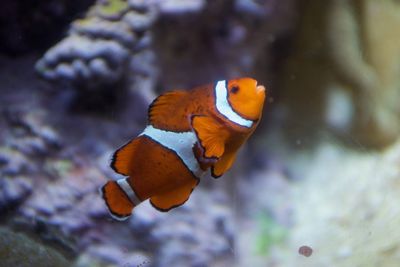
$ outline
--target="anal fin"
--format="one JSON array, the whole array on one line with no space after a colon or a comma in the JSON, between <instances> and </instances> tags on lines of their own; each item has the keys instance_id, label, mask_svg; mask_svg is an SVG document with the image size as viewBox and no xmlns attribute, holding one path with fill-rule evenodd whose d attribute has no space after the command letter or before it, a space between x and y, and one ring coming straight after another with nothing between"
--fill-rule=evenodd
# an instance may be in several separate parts
<instances>
[{"instance_id":1,"label":"anal fin","mask_svg":"<svg viewBox=\"0 0 400 267\"><path fill-rule=\"evenodd\" d=\"M172 209L180 206L184 204L189 198L194 188L197 184L194 180L193 183L188 184L184 186L178 187L177 189L170 191L166 193L157 195L150 198L150 202L157 210L161 211L166 212Z\"/></svg>"}]
</instances>

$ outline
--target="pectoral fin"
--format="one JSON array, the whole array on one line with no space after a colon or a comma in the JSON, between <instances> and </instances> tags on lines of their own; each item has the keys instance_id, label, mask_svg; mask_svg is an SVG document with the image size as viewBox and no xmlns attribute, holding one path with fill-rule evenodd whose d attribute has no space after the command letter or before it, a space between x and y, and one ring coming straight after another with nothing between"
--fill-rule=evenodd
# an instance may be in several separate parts
<instances>
[{"instance_id":1,"label":"pectoral fin","mask_svg":"<svg viewBox=\"0 0 400 267\"><path fill-rule=\"evenodd\" d=\"M218 159L224 154L225 148L225 142L228 137L229 133L214 119L210 117L201 115L195 115L191 117L191 125L195 132L201 146L204 150L203 157L207 159L214 158Z\"/></svg>"},{"instance_id":2,"label":"pectoral fin","mask_svg":"<svg viewBox=\"0 0 400 267\"><path fill-rule=\"evenodd\" d=\"M211 174L214 178L218 178L223 175L226 171L230 169L232 165L236 158L236 153L232 152L233 153L225 153L214 166L212 166L211 170Z\"/></svg>"},{"instance_id":3,"label":"pectoral fin","mask_svg":"<svg viewBox=\"0 0 400 267\"><path fill-rule=\"evenodd\" d=\"M151 197L150 199L150 203L157 209L161 211L166 212L173 208L179 207L180 206L184 204L189 198L194 188L197 184L194 180L193 184L189 184L178 188L176 190L170 191L166 193Z\"/></svg>"}]
</instances>

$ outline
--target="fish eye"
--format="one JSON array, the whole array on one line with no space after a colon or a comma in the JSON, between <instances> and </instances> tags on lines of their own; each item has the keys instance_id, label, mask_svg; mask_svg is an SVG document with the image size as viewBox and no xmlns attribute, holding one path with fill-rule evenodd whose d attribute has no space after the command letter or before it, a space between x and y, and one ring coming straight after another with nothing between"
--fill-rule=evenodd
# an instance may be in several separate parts
<instances>
[{"instance_id":1,"label":"fish eye","mask_svg":"<svg viewBox=\"0 0 400 267\"><path fill-rule=\"evenodd\" d=\"M232 86L230 90L231 93L236 94L239 90L240 89L239 86Z\"/></svg>"}]
</instances>

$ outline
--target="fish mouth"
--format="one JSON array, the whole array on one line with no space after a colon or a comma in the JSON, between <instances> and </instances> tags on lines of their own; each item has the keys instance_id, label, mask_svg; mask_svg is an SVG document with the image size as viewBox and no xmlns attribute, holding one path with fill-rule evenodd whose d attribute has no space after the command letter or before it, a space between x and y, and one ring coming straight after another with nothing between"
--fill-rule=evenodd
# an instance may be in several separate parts
<instances>
[{"instance_id":1,"label":"fish mouth","mask_svg":"<svg viewBox=\"0 0 400 267\"><path fill-rule=\"evenodd\" d=\"M256 88L256 89L258 93L261 92L265 92L265 86L261 85L257 85Z\"/></svg>"},{"instance_id":2,"label":"fish mouth","mask_svg":"<svg viewBox=\"0 0 400 267\"><path fill-rule=\"evenodd\" d=\"M266 88L265 90L265 86L261 85L257 85L256 83L256 94L259 95L265 94Z\"/></svg>"},{"instance_id":3,"label":"fish mouth","mask_svg":"<svg viewBox=\"0 0 400 267\"><path fill-rule=\"evenodd\" d=\"M255 81L256 92L259 93L265 92L265 86L261 85L258 84L258 81Z\"/></svg>"}]
</instances>

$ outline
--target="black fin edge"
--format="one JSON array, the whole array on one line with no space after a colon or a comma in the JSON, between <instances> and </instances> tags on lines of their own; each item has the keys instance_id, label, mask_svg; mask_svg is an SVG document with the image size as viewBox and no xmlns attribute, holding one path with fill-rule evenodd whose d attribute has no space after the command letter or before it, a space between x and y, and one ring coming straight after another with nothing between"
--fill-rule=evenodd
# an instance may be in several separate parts
<instances>
[{"instance_id":1,"label":"black fin edge","mask_svg":"<svg viewBox=\"0 0 400 267\"><path fill-rule=\"evenodd\" d=\"M216 175L214 171L214 166L212 166L211 169L211 176L215 179L221 178L220 177L224 174L218 175Z\"/></svg>"},{"instance_id":2,"label":"black fin edge","mask_svg":"<svg viewBox=\"0 0 400 267\"><path fill-rule=\"evenodd\" d=\"M130 175L129 174L123 173L118 171L116 167L115 166L117 158L117 156L118 152L124 148L126 146L135 140L137 138L134 138L132 139L117 149L113 154L111 158L111 160L110 167L117 173L126 176Z\"/></svg>"},{"instance_id":3,"label":"black fin edge","mask_svg":"<svg viewBox=\"0 0 400 267\"><path fill-rule=\"evenodd\" d=\"M189 199L192 192L193 192L194 188L193 188L189 194L189 197L181 203L176 205L171 206L170 208L164 209L158 207L153 203L151 199L149 201L152 206L157 210L161 212L166 212L170 211L170 210L181 206L186 203Z\"/></svg>"},{"instance_id":4,"label":"black fin edge","mask_svg":"<svg viewBox=\"0 0 400 267\"><path fill-rule=\"evenodd\" d=\"M193 119L196 117L207 117L203 115L191 115L190 118L190 123L191 127L195 134L198 141L198 143L202 151L202 157L206 160L216 161L220 159L220 157L213 157L215 156L210 157L206 157L205 155L205 151L206 151L204 146L203 146L202 142L199 138L198 136L199 136L198 132L196 130L192 125L193 125Z\"/></svg>"},{"instance_id":5,"label":"black fin edge","mask_svg":"<svg viewBox=\"0 0 400 267\"><path fill-rule=\"evenodd\" d=\"M105 192L105 186L108 184L106 183L105 185L100 188L99 189L101 195L107 207L108 211L113 218L119 221L121 221L125 220L129 217L131 216L131 212L130 214L118 214L114 212L113 212L108 203L107 198Z\"/></svg>"}]
</instances>

